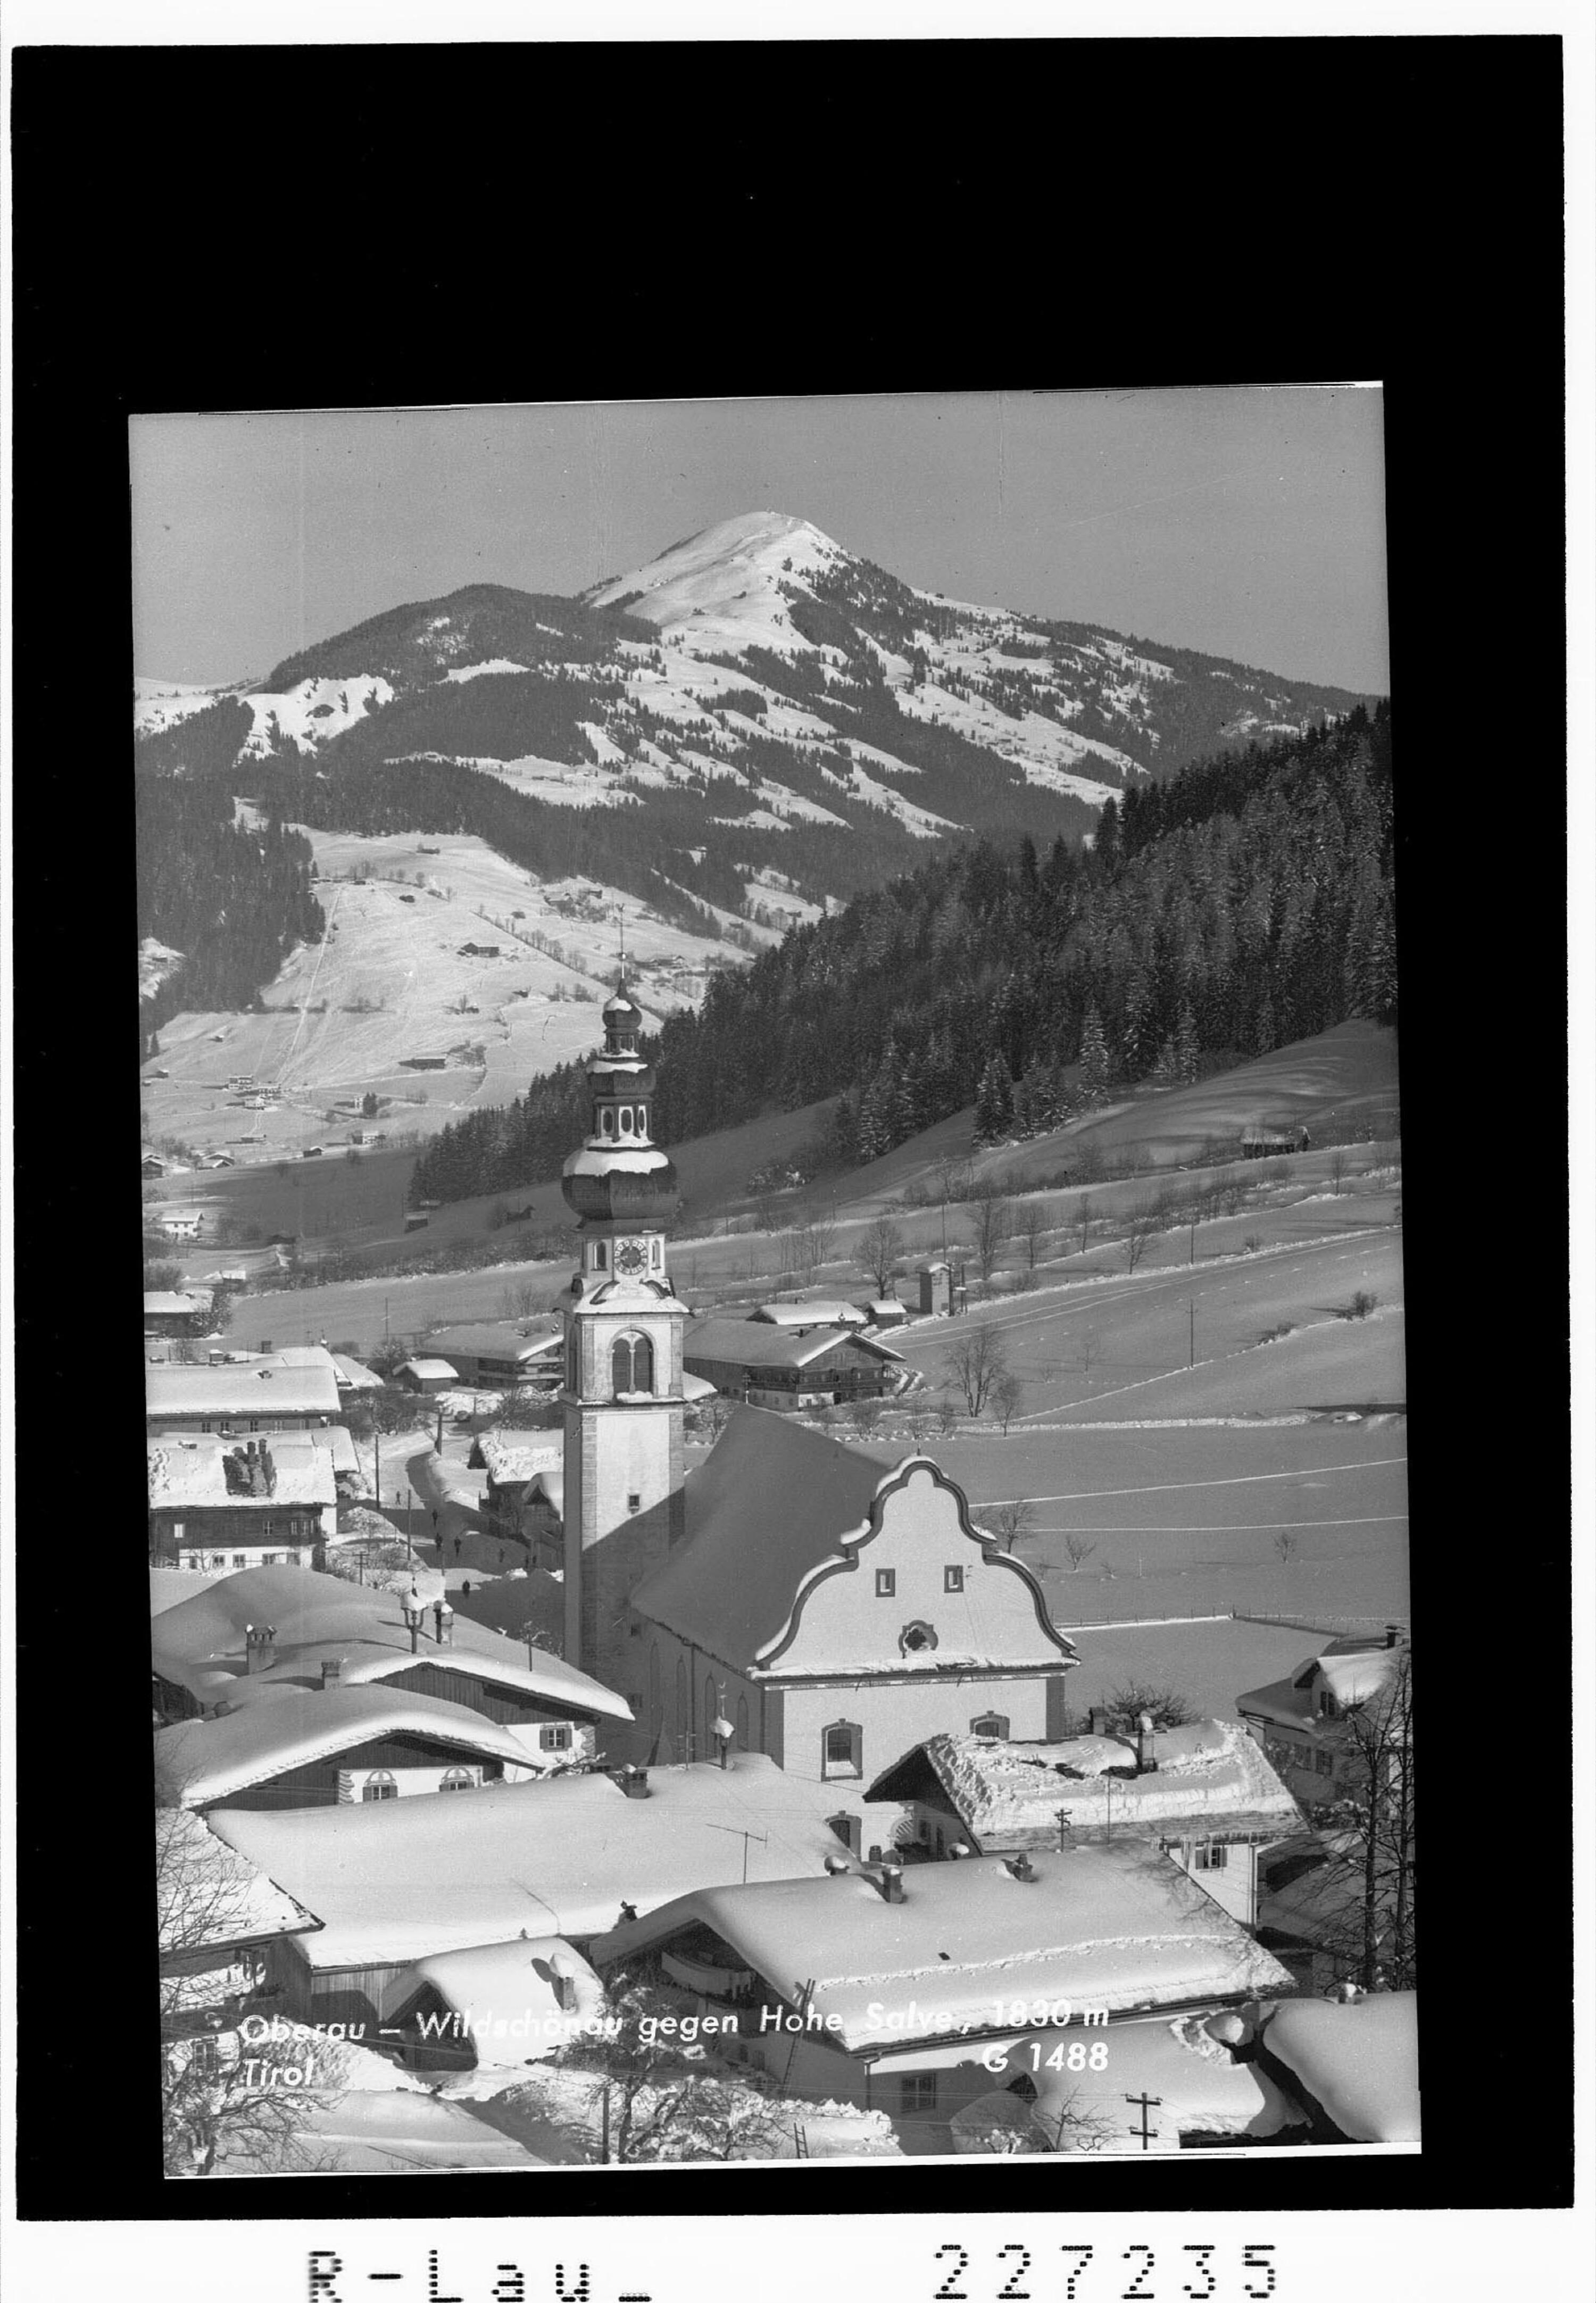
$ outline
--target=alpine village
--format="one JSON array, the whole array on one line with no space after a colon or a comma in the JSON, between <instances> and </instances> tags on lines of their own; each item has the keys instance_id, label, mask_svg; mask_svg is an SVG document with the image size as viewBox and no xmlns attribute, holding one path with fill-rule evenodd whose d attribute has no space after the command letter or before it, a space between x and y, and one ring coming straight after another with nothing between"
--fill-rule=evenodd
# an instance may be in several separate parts
<instances>
[{"instance_id":1,"label":"alpine village","mask_svg":"<svg viewBox=\"0 0 1596 2303\"><path fill-rule=\"evenodd\" d=\"M731 519L573 599L483 585L376 617L229 690L137 682L144 1320L164 2155L175 2178L1014 2154L1097 2156L1417 2144L1414 1841L1389 704L1138 638L920 593L792 517Z\"/></svg>"}]
</instances>

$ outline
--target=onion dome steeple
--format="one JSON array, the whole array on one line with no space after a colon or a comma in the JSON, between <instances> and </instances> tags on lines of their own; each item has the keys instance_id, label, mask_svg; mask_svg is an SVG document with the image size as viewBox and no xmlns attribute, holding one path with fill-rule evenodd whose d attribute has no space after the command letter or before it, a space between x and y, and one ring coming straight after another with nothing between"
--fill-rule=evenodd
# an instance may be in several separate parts
<instances>
[{"instance_id":1,"label":"onion dome steeple","mask_svg":"<svg viewBox=\"0 0 1596 2303\"><path fill-rule=\"evenodd\" d=\"M563 1164L562 1190L585 1233L662 1227L674 1213L679 1201L676 1171L667 1154L652 1142L648 1126L655 1076L653 1066L637 1051L643 1015L627 991L623 980L604 1008L604 1045L586 1065L592 1099L589 1132L581 1145Z\"/></svg>"}]
</instances>

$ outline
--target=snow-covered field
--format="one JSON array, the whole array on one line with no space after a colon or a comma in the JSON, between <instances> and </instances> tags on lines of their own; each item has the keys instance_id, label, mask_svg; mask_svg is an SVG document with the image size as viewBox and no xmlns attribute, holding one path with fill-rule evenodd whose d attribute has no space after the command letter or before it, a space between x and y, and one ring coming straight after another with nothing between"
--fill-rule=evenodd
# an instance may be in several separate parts
<instances>
[{"instance_id":1,"label":"snow-covered field","mask_svg":"<svg viewBox=\"0 0 1596 2303\"><path fill-rule=\"evenodd\" d=\"M371 1126L430 1132L476 1103L507 1104L534 1075L587 1052L600 1039L599 1010L616 962L618 915L623 905L631 987L651 1024L701 998L713 968L747 957L737 946L678 930L612 886L570 879L540 884L475 837L446 834L374 838L310 831L329 930L322 945L299 948L264 994L265 1014L180 1014L160 1028L161 1053L147 1068L142 1094L152 1133L266 1160L310 1143L346 1143L358 1110L327 1118L333 1104L373 1092L394 1102ZM225 1084L234 1075L283 1087L275 1109L246 1109ZM446 1055L444 1069L418 1074L400 1067L407 1056ZM496 958L462 955L465 943L498 945ZM534 934L558 949L560 957L524 940Z\"/></svg>"}]
</instances>

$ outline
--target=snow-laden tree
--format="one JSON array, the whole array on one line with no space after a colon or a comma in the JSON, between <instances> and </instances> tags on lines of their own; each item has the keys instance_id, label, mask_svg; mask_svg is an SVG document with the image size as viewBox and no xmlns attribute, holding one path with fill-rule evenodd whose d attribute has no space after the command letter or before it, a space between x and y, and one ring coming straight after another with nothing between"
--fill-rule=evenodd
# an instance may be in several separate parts
<instances>
[{"instance_id":1,"label":"snow-laden tree","mask_svg":"<svg viewBox=\"0 0 1596 2303\"><path fill-rule=\"evenodd\" d=\"M263 1923L252 1902L259 1885L249 1869L191 1814L180 1808L162 1808L156 1818L156 1863L160 1970L160 2075L164 2167L168 2177L192 2178L228 2172L320 2172L330 2163L308 2134L315 2114L342 2090L345 2056L335 2042L314 2036L277 2042L249 2040L241 2034L241 2003L254 1986L251 1973L223 1968L231 1948L241 1961Z\"/></svg>"},{"instance_id":2,"label":"snow-laden tree","mask_svg":"<svg viewBox=\"0 0 1596 2303\"><path fill-rule=\"evenodd\" d=\"M595 2073L603 2081L602 2131L610 2161L618 2164L781 2156L801 2108L783 2102L773 2088L755 2084L753 2073L730 2077L705 2070L705 2049L681 2044L678 2034L663 2032L662 2020L680 2018L680 2003L666 1991L624 1970L612 1979L606 1998L604 2030L579 2037L553 2059L562 2067Z\"/></svg>"}]
</instances>

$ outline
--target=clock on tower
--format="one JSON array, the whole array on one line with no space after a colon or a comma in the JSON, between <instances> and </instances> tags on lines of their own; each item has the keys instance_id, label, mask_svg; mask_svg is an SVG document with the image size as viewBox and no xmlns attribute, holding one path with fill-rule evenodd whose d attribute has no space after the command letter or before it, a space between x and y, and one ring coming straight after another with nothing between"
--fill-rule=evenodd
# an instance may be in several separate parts
<instances>
[{"instance_id":1,"label":"clock on tower","mask_svg":"<svg viewBox=\"0 0 1596 2303\"><path fill-rule=\"evenodd\" d=\"M614 1268L617 1273L625 1276L638 1276L646 1273L649 1267L649 1249L645 1242L632 1238L623 1238L616 1242L614 1252Z\"/></svg>"}]
</instances>

